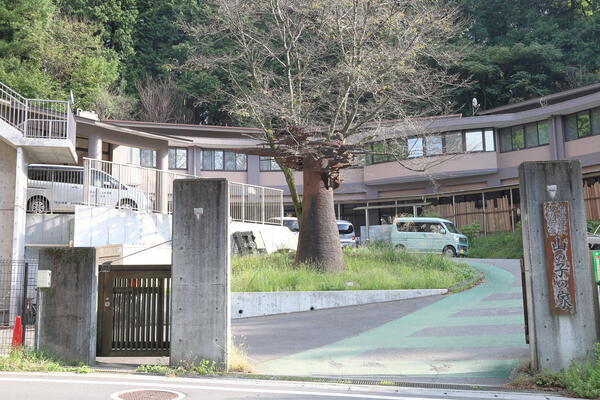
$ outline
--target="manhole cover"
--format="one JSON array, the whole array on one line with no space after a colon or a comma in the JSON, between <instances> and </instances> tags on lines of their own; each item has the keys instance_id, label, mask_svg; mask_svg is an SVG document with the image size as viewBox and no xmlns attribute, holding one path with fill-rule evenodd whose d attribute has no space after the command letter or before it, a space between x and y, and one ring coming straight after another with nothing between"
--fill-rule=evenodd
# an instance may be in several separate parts
<instances>
[{"instance_id":1,"label":"manhole cover","mask_svg":"<svg viewBox=\"0 0 600 400\"><path fill-rule=\"evenodd\" d=\"M133 390L127 390L115 393L111 395L111 399L116 400L180 400L185 398L184 394L178 392L167 390L143 389L137 389Z\"/></svg>"}]
</instances>

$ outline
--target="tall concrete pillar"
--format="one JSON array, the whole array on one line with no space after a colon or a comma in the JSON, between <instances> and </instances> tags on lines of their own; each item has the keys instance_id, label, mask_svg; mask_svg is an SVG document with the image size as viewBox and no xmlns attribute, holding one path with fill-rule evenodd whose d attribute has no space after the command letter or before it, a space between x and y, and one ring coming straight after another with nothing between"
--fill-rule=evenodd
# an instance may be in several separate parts
<instances>
[{"instance_id":1,"label":"tall concrete pillar","mask_svg":"<svg viewBox=\"0 0 600 400\"><path fill-rule=\"evenodd\" d=\"M40 250L39 270L51 270L51 288L39 289L40 299L38 304L39 320L39 348L67 361L78 361L91 365L95 363L96 353L97 321L98 278L95 248L48 248Z\"/></svg>"},{"instance_id":2,"label":"tall concrete pillar","mask_svg":"<svg viewBox=\"0 0 600 400\"><path fill-rule=\"evenodd\" d=\"M226 368L228 363L230 340L230 276L229 213L229 187L227 179L186 179L174 181L174 203L172 249L172 313L170 361L173 367L182 363L193 364L203 360L214 360L221 368Z\"/></svg>"},{"instance_id":3,"label":"tall concrete pillar","mask_svg":"<svg viewBox=\"0 0 600 400\"><path fill-rule=\"evenodd\" d=\"M169 183L168 174L164 173L159 173L159 176L157 180L157 210L163 213L168 213L168 191ZM168 147L165 145L157 150L157 169L161 171L168 172L169 170L168 151Z\"/></svg>"},{"instance_id":4,"label":"tall concrete pillar","mask_svg":"<svg viewBox=\"0 0 600 400\"><path fill-rule=\"evenodd\" d=\"M88 137L88 157L92 159L98 160L102 160L102 149L103 143L101 138L99 134L94 133L90 133Z\"/></svg>"},{"instance_id":5,"label":"tall concrete pillar","mask_svg":"<svg viewBox=\"0 0 600 400\"><path fill-rule=\"evenodd\" d=\"M581 167L579 161L548 161L544 162L524 162L519 168L523 239L525 264L525 277L529 330L531 363L534 370L556 372L569 367L572 360L582 360L595 346L599 334L597 293L589 260L589 252L586 241L586 225L582 186Z\"/></svg>"}]
</instances>

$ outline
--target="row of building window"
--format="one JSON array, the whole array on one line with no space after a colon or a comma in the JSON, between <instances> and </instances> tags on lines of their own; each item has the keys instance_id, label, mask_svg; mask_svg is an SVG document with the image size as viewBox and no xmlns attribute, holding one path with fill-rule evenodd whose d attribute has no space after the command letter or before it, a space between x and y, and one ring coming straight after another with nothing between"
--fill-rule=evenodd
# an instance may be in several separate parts
<instances>
[{"instance_id":1,"label":"row of building window","mask_svg":"<svg viewBox=\"0 0 600 400\"><path fill-rule=\"evenodd\" d=\"M401 159L414 158L426 156L433 156L447 154L455 154L469 152L495 151L494 130L490 128L484 129L456 131L422 137L415 137L397 140L390 140L383 142L375 142L368 145L366 150L375 153L392 153L390 154L367 154L365 160L366 165L370 165L380 163L394 161L397 157Z\"/></svg>"},{"instance_id":2,"label":"row of building window","mask_svg":"<svg viewBox=\"0 0 600 400\"><path fill-rule=\"evenodd\" d=\"M506 152L546 145L549 143L549 132L548 121L544 120L527 124L514 126L500 129L499 131L500 143L500 152Z\"/></svg>"},{"instance_id":3,"label":"row of building window","mask_svg":"<svg viewBox=\"0 0 600 400\"><path fill-rule=\"evenodd\" d=\"M564 117L564 124L565 140L567 141L592 135L596 135L600 134L600 107L583 111L573 114L568 115Z\"/></svg>"},{"instance_id":4,"label":"row of building window","mask_svg":"<svg viewBox=\"0 0 600 400\"><path fill-rule=\"evenodd\" d=\"M201 163L203 171L247 171L247 156L246 154L220 150L201 150L202 159Z\"/></svg>"}]
</instances>

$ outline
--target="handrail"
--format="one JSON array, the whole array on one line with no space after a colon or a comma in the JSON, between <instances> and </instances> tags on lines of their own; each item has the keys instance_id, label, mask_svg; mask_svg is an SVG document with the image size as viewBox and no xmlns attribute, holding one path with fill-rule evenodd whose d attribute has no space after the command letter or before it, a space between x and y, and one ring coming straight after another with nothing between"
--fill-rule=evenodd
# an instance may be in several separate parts
<instances>
[{"instance_id":1,"label":"handrail","mask_svg":"<svg viewBox=\"0 0 600 400\"><path fill-rule=\"evenodd\" d=\"M75 122L71 107L70 101L61 100L39 99L28 99L18 93L0 81L0 118L14 127L22 133L24 137L30 138L51 139L68 139L75 143Z\"/></svg>"}]
</instances>

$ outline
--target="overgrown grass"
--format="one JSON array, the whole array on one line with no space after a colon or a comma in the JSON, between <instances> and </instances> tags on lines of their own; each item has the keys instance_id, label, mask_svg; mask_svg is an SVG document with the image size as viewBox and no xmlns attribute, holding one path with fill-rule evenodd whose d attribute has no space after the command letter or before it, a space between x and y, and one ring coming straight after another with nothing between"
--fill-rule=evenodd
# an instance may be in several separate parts
<instances>
[{"instance_id":1,"label":"overgrown grass","mask_svg":"<svg viewBox=\"0 0 600 400\"><path fill-rule=\"evenodd\" d=\"M594 352L590 355L589 359L583 362L573 362L568 370L558 373L553 373L545 372L537 374L532 374L527 371L520 371L516 378L513 380L512 385L520 388L548 388L565 390L570 394L583 398L596 399L600 398L600 344L597 344Z\"/></svg>"},{"instance_id":2,"label":"overgrown grass","mask_svg":"<svg viewBox=\"0 0 600 400\"><path fill-rule=\"evenodd\" d=\"M301 291L348 290L367 290L449 288L476 277L476 272L468 265L445 258L440 255L407 253L385 245L375 245L344 250L347 269L339 273L321 273L313 266L307 264L297 268L293 264L293 254L277 254L241 257L237 257L232 260L232 291L237 292Z\"/></svg>"},{"instance_id":3,"label":"overgrown grass","mask_svg":"<svg viewBox=\"0 0 600 400\"><path fill-rule=\"evenodd\" d=\"M44 372L64 372L87 373L93 372L90 367L82 363L68 363L56 357L51 356L45 352L37 351L30 351L18 349L11 351L7 356L0 356L0 371Z\"/></svg>"},{"instance_id":4,"label":"overgrown grass","mask_svg":"<svg viewBox=\"0 0 600 400\"><path fill-rule=\"evenodd\" d=\"M519 229L514 232L499 233L476 237L470 242L469 258L501 258L518 259L523 256L523 247L521 230Z\"/></svg>"}]
</instances>

